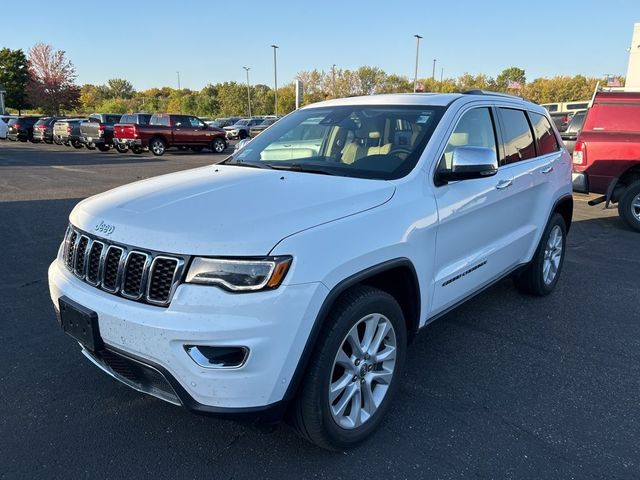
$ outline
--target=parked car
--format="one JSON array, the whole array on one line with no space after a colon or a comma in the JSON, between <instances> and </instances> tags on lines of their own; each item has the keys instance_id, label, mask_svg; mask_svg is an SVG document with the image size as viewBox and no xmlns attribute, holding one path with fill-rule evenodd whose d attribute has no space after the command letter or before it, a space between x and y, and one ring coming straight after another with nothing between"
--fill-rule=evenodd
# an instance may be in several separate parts
<instances>
[{"instance_id":1,"label":"parked car","mask_svg":"<svg viewBox=\"0 0 640 480\"><path fill-rule=\"evenodd\" d=\"M63 144L67 146L72 146L77 149L82 148L83 144L80 140L80 127L81 123L87 120L83 118L77 118L75 119L65 119L54 122L53 133L53 142L59 145Z\"/></svg>"},{"instance_id":2,"label":"parked car","mask_svg":"<svg viewBox=\"0 0 640 480\"><path fill-rule=\"evenodd\" d=\"M227 143L224 130L209 126L195 116L170 114L153 114L148 125L137 124L125 125L122 129L118 129L118 142L132 149L135 154L147 149L157 156L162 156L168 147L185 147L197 152L201 151L205 148L209 148L216 153L222 153L227 147Z\"/></svg>"},{"instance_id":3,"label":"parked car","mask_svg":"<svg viewBox=\"0 0 640 480\"><path fill-rule=\"evenodd\" d=\"M8 130L8 126L5 122L4 120L0 119L0 140L6 140L7 138Z\"/></svg>"},{"instance_id":4,"label":"parked car","mask_svg":"<svg viewBox=\"0 0 640 480\"><path fill-rule=\"evenodd\" d=\"M587 112L582 129L578 135L573 154L573 180L574 190L584 193L595 193L603 196L589 202L590 206L606 202L607 207L610 203L617 204L620 217L634 230L640 231L640 92L631 92L617 91L613 92L601 91L595 94L592 105Z\"/></svg>"},{"instance_id":5,"label":"parked car","mask_svg":"<svg viewBox=\"0 0 640 480\"><path fill-rule=\"evenodd\" d=\"M87 121L80 123L80 142L91 150L97 149L103 152L108 151L113 145L113 135L114 125L120 121L122 114L100 114L96 113L89 116Z\"/></svg>"},{"instance_id":6,"label":"parked car","mask_svg":"<svg viewBox=\"0 0 640 480\"><path fill-rule=\"evenodd\" d=\"M37 143L40 142L49 143L53 143L53 127L56 121L65 119L64 117L43 117L38 120L34 125L33 130L33 141Z\"/></svg>"},{"instance_id":7,"label":"parked car","mask_svg":"<svg viewBox=\"0 0 640 480\"><path fill-rule=\"evenodd\" d=\"M566 129L561 133L561 137L566 147L570 154L573 154L574 147L579 133L583 125L586 114L586 110L575 112L575 114L572 117Z\"/></svg>"},{"instance_id":8,"label":"parked car","mask_svg":"<svg viewBox=\"0 0 640 480\"><path fill-rule=\"evenodd\" d=\"M561 133L566 130L575 112L555 112L550 114L551 118L559 132Z\"/></svg>"},{"instance_id":9,"label":"parked car","mask_svg":"<svg viewBox=\"0 0 640 480\"><path fill-rule=\"evenodd\" d=\"M267 118L269 119L265 119L260 123L256 125L250 127L249 132L249 137L253 138L259 134L263 131L268 127L274 124L278 119L276 118Z\"/></svg>"},{"instance_id":10,"label":"parked car","mask_svg":"<svg viewBox=\"0 0 640 480\"><path fill-rule=\"evenodd\" d=\"M544 108L509 95L477 94L401 94L338 99L303 107L278 122L222 163L145 180L83 200L70 214L68 230L48 273L50 293L64 331L79 342L83 354L108 374L135 389L199 412L256 416L268 423L286 414L303 437L325 448L340 449L353 446L371 434L382 420L401 384L408 345L417 331L500 279L511 277L520 291L539 296L550 294L559 282L572 213L571 159ZM263 154L293 131L302 138L315 136L322 129L321 149L315 156L302 147L287 160L266 160ZM537 303L523 301L522 308L538 309Z\"/></svg>"},{"instance_id":11,"label":"parked car","mask_svg":"<svg viewBox=\"0 0 640 480\"><path fill-rule=\"evenodd\" d=\"M29 140L33 141L33 127L40 117L34 116L22 116L10 119L8 126L8 132L7 136L8 140L25 142Z\"/></svg>"},{"instance_id":12,"label":"parked car","mask_svg":"<svg viewBox=\"0 0 640 480\"><path fill-rule=\"evenodd\" d=\"M250 127L260 124L263 120L256 118L246 118L237 121L234 125L224 127L228 139L239 139L241 140L249 137L249 131Z\"/></svg>"},{"instance_id":13,"label":"parked car","mask_svg":"<svg viewBox=\"0 0 640 480\"><path fill-rule=\"evenodd\" d=\"M120 153L125 153L128 149L129 142L126 138L126 127L130 125L148 125L152 115L148 113L134 113L132 114L124 114L118 123L114 125L114 137L113 139L115 147ZM141 147L133 149L134 153L142 153L143 151Z\"/></svg>"}]
</instances>

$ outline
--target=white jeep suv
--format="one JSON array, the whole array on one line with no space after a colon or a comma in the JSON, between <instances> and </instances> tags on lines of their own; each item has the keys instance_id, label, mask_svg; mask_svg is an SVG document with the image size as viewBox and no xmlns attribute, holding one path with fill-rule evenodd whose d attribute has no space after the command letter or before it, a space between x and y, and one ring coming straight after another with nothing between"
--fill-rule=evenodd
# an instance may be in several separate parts
<instances>
[{"instance_id":1,"label":"white jeep suv","mask_svg":"<svg viewBox=\"0 0 640 480\"><path fill-rule=\"evenodd\" d=\"M285 412L302 436L326 448L345 448L362 440L379 425L398 387L409 341L423 327L498 280L511 275L517 288L531 295L549 295L559 280L572 213L571 161L544 108L511 96L476 91L463 94L398 94L334 100L308 106L286 116L222 163L136 182L84 200L73 209L67 233L49 272L50 292L64 330L78 341L85 356L107 373L135 389L199 412L259 416L264 422L281 418ZM286 141L295 129L297 142Z\"/></svg>"}]
</instances>

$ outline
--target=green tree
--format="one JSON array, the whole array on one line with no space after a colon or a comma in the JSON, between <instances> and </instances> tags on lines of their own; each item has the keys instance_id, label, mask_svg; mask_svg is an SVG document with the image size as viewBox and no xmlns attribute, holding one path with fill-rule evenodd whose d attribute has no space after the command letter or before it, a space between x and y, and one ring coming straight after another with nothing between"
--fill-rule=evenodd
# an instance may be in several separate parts
<instances>
[{"instance_id":1,"label":"green tree","mask_svg":"<svg viewBox=\"0 0 640 480\"><path fill-rule=\"evenodd\" d=\"M6 92L5 101L7 107L17 109L20 115L22 110L29 107L26 91L29 77L28 70L28 61L22 49L12 50L8 48L2 48L0 51L0 84Z\"/></svg>"},{"instance_id":2,"label":"green tree","mask_svg":"<svg viewBox=\"0 0 640 480\"><path fill-rule=\"evenodd\" d=\"M496 78L496 85L499 90L505 92L509 90L509 82L514 82L518 83L522 87L524 87L526 83L526 77L525 70L518 67L509 67L501 72Z\"/></svg>"},{"instance_id":3,"label":"green tree","mask_svg":"<svg viewBox=\"0 0 640 480\"><path fill-rule=\"evenodd\" d=\"M126 79L115 78L107 80L107 85L109 92L111 98L117 98L128 99L133 97L135 93L135 89L134 89L132 84Z\"/></svg>"}]
</instances>

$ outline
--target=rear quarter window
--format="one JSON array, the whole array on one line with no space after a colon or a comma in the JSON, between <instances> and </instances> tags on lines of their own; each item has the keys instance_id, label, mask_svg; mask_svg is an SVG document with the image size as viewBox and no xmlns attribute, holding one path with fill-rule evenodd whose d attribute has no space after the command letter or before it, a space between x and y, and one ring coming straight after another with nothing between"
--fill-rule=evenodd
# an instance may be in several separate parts
<instances>
[{"instance_id":1,"label":"rear quarter window","mask_svg":"<svg viewBox=\"0 0 640 480\"><path fill-rule=\"evenodd\" d=\"M169 126L170 126L170 117L167 115L153 115L149 123L150 125Z\"/></svg>"},{"instance_id":2,"label":"rear quarter window","mask_svg":"<svg viewBox=\"0 0 640 480\"><path fill-rule=\"evenodd\" d=\"M538 145L539 150L538 155L544 155L558 151L560 148L557 139L549 122L545 116L533 112L529 112L529 114L532 126Z\"/></svg>"}]
</instances>

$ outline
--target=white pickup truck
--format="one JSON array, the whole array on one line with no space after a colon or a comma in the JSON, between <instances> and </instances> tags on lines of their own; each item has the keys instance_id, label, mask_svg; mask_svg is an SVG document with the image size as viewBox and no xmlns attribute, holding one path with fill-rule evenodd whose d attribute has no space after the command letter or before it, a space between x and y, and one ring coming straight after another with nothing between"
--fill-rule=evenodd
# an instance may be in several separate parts
<instances>
[{"instance_id":1,"label":"white pickup truck","mask_svg":"<svg viewBox=\"0 0 640 480\"><path fill-rule=\"evenodd\" d=\"M145 180L83 200L72 210L65 238L49 271L50 292L63 329L78 341L85 356L111 376L138 390L189 409L211 413L260 416L265 422L281 418L286 411L301 436L325 448L346 448L364 439L378 426L398 390L409 341L420 329L498 280L511 276L519 290L532 295L551 294L560 277L572 214L571 160L544 108L514 97L477 91L466 94L400 94L341 99L308 106L286 116L222 163ZM294 135L314 145L287 150Z\"/></svg>"}]
</instances>

